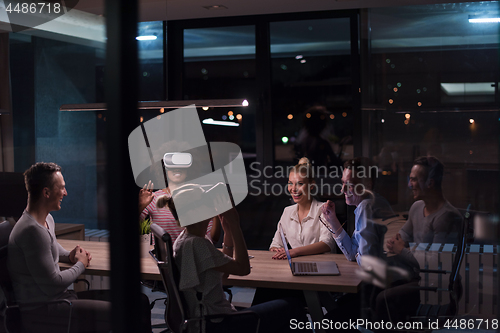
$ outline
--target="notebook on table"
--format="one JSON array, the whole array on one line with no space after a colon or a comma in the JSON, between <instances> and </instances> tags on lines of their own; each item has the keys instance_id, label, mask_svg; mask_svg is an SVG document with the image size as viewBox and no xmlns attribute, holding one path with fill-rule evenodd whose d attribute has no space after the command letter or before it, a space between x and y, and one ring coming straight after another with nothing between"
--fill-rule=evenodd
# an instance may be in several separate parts
<instances>
[{"instance_id":1,"label":"notebook on table","mask_svg":"<svg viewBox=\"0 0 500 333\"><path fill-rule=\"evenodd\" d=\"M289 251L285 236L280 224L279 228L282 241L285 252L293 275L340 275L337 265L334 261L320 261L316 262L312 261L304 262L293 262L291 257Z\"/></svg>"}]
</instances>

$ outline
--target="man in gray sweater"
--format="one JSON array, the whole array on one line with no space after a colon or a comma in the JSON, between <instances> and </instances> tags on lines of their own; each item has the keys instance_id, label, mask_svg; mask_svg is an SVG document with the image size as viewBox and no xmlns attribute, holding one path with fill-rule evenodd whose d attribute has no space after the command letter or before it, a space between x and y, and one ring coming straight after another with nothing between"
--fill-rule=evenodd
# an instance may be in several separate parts
<instances>
[{"instance_id":1,"label":"man in gray sweater","mask_svg":"<svg viewBox=\"0 0 500 333\"><path fill-rule=\"evenodd\" d=\"M68 332L68 320L71 315L70 332L107 332L111 331L110 315L111 307L109 291L95 290L77 293L67 289L85 270L92 258L89 252L78 245L70 251L65 250L56 240L54 219L49 212L60 210L63 199L67 194L60 166L56 164L39 162L33 165L24 174L26 188L28 192L28 204L23 214L14 227L9 238L8 251L8 267L12 282L17 303L46 302L60 300L67 300L71 302L71 307L65 301L37 306L21 306L24 332ZM138 315L144 324L144 332L151 332L149 302L143 294L143 313ZM61 271L58 264L59 261L74 264L71 268Z\"/></svg>"},{"instance_id":2,"label":"man in gray sweater","mask_svg":"<svg viewBox=\"0 0 500 333\"><path fill-rule=\"evenodd\" d=\"M416 202L411 206L407 221L396 236L387 241L387 247L390 252L400 254L404 247L405 242L426 243L456 243L458 239L458 232L462 224L462 216L458 210L454 207L444 198L441 185L442 181L444 168L442 163L434 157L419 157L415 161L410 174L408 185Z\"/></svg>"},{"instance_id":3,"label":"man in gray sweater","mask_svg":"<svg viewBox=\"0 0 500 333\"><path fill-rule=\"evenodd\" d=\"M13 285L16 300L21 304L31 302L44 302L65 299L73 303L71 307L72 332L109 331L110 327L109 316L111 307L109 302L101 300L90 300L80 299L86 295L78 295L73 291L67 289L85 270L91 259L91 255L86 250L79 246L70 251L65 250L56 240L54 219L49 212L60 210L63 199L67 194L60 166L53 163L45 163L41 162L32 166L24 173L26 186L28 193L28 204L23 214L14 227L9 238L8 253L8 266ZM31 332L57 332L67 330L68 321L70 310L67 303L63 302L41 306L26 308L22 310L24 330ZM59 260L74 264L70 269L61 271L58 265Z\"/></svg>"}]
</instances>

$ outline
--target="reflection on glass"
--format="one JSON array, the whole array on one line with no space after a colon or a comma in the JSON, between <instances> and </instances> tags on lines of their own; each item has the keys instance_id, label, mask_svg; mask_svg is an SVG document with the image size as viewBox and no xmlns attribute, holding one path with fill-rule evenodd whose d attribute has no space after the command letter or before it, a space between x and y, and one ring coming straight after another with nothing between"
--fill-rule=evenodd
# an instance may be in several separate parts
<instances>
[{"instance_id":1,"label":"reflection on glass","mask_svg":"<svg viewBox=\"0 0 500 333\"><path fill-rule=\"evenodd\" d=\"M193 29L184 29L184 99L196 100L201 99L209 99L242 98L248 100L249 106L242 108L215 108L197 109L202 122L207 141L225 141L235 143L241 147L246 165L255 160L255 109L256 105L255 88L255 26L234 26L228 27Z\"/></svg>"},{"instance_id":2,"label":"reflection on glass","mask_svg":"<svg viewBox=\"0 0 500 333\"><path fill-rule=\"evenodd\" d=\"M352 133L352 105L349 18L340 18L336 19L327 19L275 22L270 23L272 70L274 144L275 148L275 165L288 165L303 156L307 156L317 165L340 165L340 161L349 156L352 149L349 138ZM323 146L325 152L332 151L334 155L327 160L314 156L308 156L304 145ZM322 109L322 113L311 113L308 109L313 106ZM318 124L311 133L308 123ZM286 143L281 140L282 136L289 139ZM312 136L318 137L313 140L307 140ZM344 113L344 117L340 117Z\"/></svg>"},{"instance_id":3,"label":"reflection on glass","mask_svg":"<svg viewBox=\"0 0 500 333\"><path fill-rule=\"evenodd\" d=\"M369 15L371 24L371 68L374 73L366 78L373 81L373 93L370 97L370 104L376 104L389 109L412 108L416 106L424 108L452 108L456 106L476 106L495 105L497 90L494 83L498 81L498 23L483 23L471 24L468 20L469 15L486 14L496 16L500 14L499 6L497 1L486 2L456 3L370 9Z\"/></svg>"},{"instance_id":4,"label":"reflection on glass","mask_svg":"<svg viewBox=\"0 0 500 333\"><path fill-rule=\"evenodd\" d=\"M140 81L139 100L146 101L163 100L165 95L165 90L163 78L165 74L163 68L163 45L164 41L163 30L163 22L158 21L154 22L139 22L137 37L139 38L138 42L139 62L139 75Z\"/></svg>"}]
</instances>

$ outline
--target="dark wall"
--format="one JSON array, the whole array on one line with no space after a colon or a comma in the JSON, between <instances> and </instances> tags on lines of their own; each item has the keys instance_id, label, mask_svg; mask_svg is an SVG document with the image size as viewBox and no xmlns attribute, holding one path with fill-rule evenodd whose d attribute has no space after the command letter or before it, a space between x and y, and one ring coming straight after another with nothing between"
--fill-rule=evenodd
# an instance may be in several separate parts
<instances>
[{"instance_id":1,"label":"dark wall","mask_svg":"<svg viewBox=\"0 0 500 333\"><path fill-rule=\"evenodd\" d=\"M63 209L53 214L57 222L74 223L84 223L87 228L97 228L96 132L96 112L62 112L58 110L62 104L85 103L95 102L95 82L96 50L89 47L40 38L33 38L34 49L35 125L36 153L36 161L52 161L61 165L65 179L68 195L63 201Z\"/></svg>"},{"instance_id":2,"label":"dark wall","mask_svg":"<svg viewBox=\"0 0 500 333\"><path fill-rule=\"evenodd\" d=\"M11 92L12 96L14 147L15 154L14 159L14 167L16 172L22 172L35 162L35 143L34 98L34 52L33 45L30 38L24 41L11 40L10 49Z\"/></svg>"}]
</instances>

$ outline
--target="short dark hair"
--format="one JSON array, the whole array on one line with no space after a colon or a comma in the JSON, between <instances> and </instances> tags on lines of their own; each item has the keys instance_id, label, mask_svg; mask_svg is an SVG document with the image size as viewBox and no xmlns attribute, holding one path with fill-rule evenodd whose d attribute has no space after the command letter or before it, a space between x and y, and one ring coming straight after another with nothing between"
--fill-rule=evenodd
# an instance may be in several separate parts
<instances>
[{"instance_id":1,"label":"short dark hair","mask_svg":"<svg viewBox=\"0 0 500 333\"><path fill-rule=\"evenodd\" d=\"M47 187L50 188L53 186L54 181L53 174L61 171L61 167L57 164L53 163L38 162L25 171L24 174L25 185L29 196L29 200L36 201L41 197L43 188Z\"/></svg>"},{"instance_id":2,"label":"short dark hair","mask_svg":"<svg viewBox=\"0 0 500 333\"><path fill-rule=\"evenodd\" d=\"M375 180L378 176L376 167L369 158L363 157L358 157L346 160L344 164L344 169L348 169L352 171L352 178L360 182L364 183L363 179L371 180L371 187L373 187Z\"/></svg>"},{"instance_id":3,"label":"short dark hair","mask_svg":"<svg viewBox=\"0 0 500 333\"><path fill-rule=\"evenodd\" d=\"M436 158L432 156L421 156L414 161L414 165L420 165L425 169L426 173L425 177L427 181L431 179L434 180L434 184L437 189L441 189L444 172L444 165Z\"/></svg>"}]
</instances>

